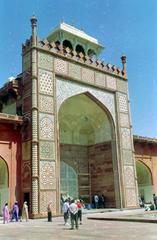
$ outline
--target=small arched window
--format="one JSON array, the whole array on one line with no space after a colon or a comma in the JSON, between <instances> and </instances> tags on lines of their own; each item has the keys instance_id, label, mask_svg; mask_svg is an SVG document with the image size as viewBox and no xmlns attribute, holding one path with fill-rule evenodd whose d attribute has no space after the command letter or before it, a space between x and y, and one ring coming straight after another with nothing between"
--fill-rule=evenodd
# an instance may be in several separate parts
<instances>
[{"instance_id":1,"label":"small arched window","mask_svg":"<svg viewBox=\"0 0 157 240\"><path fill-rule=\"evenodd\" d=\"M69 49L73 50L73 48L71 42L67 40L64 40L63 43L63 47L66 48L68 47Z\"/></svg>"},{"instance_id":2,"label":"small arched window","mask_svg":"<svg viewBox=\"0 0 157 240\"><path fill-rule=\"evenodd\" d=\"M79 44L75 47L77 48L75 49L78 54L82 52L85 56L85 53L84 48L80 45Z\"/></svg>"},{"instance_id":3,"label":"small arched window","mask_svg":"<svg viewBox=\"0 0 157 240\"><path fill-rule=\"evenodd\" d=\"M87 55L91 58L95 58L96 57L96 53L95 52L93 49L89 49L87 54L89 54Z\"/></svg>"}]
</instances>

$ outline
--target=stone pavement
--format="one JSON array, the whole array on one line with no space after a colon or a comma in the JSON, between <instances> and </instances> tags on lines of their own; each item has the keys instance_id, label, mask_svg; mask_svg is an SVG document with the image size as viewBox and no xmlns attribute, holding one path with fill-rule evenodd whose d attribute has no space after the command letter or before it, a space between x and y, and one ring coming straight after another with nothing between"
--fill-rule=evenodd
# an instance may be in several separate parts
<instances>
[{"instance_id":1,"label":"stone pavement","mask_svg":"<svg viewBox=\"0 0 157 240\"><path fill-rule=\"evenodd\" d=\"M63 221L63 217L57 217L53 218L53 222L49 223L46 219L30 220L27 222L11 222L8 224L3 224L1 219L0 222L0 240L62 240L60 239L67 240L102 240L157 240L157 225L153 223L124 222L119 221L115 221L89 220L88 217L92 216L109 215L111 214L117 216L123 214L128 214L128 211L117 211L110 213L104 212L100 213L98 212L86 211L86 214L83 215L83 223L78 230L70 230L70 226L64 226ZM139 213L139 211L136 212Z\"/></svg>"}]
</instances>

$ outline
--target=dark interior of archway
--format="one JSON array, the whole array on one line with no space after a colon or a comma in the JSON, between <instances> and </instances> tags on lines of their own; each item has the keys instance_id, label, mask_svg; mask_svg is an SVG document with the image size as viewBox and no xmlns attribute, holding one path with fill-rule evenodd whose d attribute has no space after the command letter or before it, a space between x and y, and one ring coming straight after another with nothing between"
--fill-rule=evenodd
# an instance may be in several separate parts
<instances>
[{"instance_id":1,"label":"dark interior of archway","mask_svg":"<svg viewBox=\"0 0 157 240\"><path fill-rule=\"evenodd\" d=\"M76 49L76 51L78 54L82 52L84 55L85 53L84 49L81 45L77 45L75 51Z\"/></svg>"},{"instance_id":2,"label":"dark interior of archway","mask_svg":"<svg viewBox=\"0 0 157 240\"><path fill-rule=\"evenodd\" d=\"M63 47L66 48L68 47L69 49L73 50L73 48L71 42L67 40L64 40L63 43Z\"/></svg>"}]
</instances>

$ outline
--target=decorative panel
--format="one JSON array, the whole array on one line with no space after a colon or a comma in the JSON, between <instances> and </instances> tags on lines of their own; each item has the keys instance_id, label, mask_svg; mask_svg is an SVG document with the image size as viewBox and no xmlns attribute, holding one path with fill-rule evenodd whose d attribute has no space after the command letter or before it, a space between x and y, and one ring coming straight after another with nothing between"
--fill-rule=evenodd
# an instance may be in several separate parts
<instances>
[{"instance_id":1,"label":"decorative panel","mask_svg":"<svg viewBox=\"0 0 157 240\"><path fill-rule=\"evenodd\" d=\"M32 212L33 214L37 214L38 212L38 181L36 178L32 180Z\"/></svg>"},{"instance_id":2,"label":"decorative panel","mask_svg":"<svg viewBox=\"0 0 157 240\"><path fill-rule=\"evenodd\" d=\"M23 160L30 160L31 158L31 142L29 141L25 142L23 142L22 145L22 156Z\"/></svg>"},{"instance_id":3,"label":"decorative panel","mask_svg":"<svg viewBox=\"0 0 157 240\"><path fill-rule=\"evenodd\" d=\"M39 129L40 139L44 139L46 140L50 139L50 140L54 139L54 116L52 115L40 113L39 116Z\"/></svg>"},{"instance_id":4,"label":"decorative panel","mask_svg":"<svg viewBox=\"0 0 157 240\"><path fill-rule=\"evenodd\" d=\"M133 187L135 185L134 176L134 170L132 166L124 166L124 171L125 185L129 187Z\"/></svg>"},{"instance_id":5,"label":"decorative panel","mask_svg":"<svg viewBox=\"0 0 157 240\"><path fill-rule=\"evenodd\" d=\"M45 112L53 113L54 108L53 105L53 97L43 95L39 95L39 107L40 111Z\"/></svg>"},{"instance_id":6,"label":"decorative panel","mask_svg":"<svg viewBox=\"0 0 157 240\"><path fill-rule=\"evenodd\" d=\"M132 151L128 150L124 150L122 151L124 164L128 164L128 165L133 163L133 160Z\"/></svg>"},{"instance_id":7,"label":"decorative panel","mask_svg":"<svg viewBox=\"0 0 157 240\"><path fill-rule=\"evenodd\" d=\"M130 129L126 128L121 128L121 132L122 142L122 147L126 149L131 149L131 140Z\"/></svg>"},{"instance_id":8,"label":"decorative panel","mask_svg":"<svg viewBox=\"0 0 157 240\"><path fill-rule=\"evenodd\" d=\"M30 69L31 65L31 55L29 51L28 53L23 56L23 71L25 71L29 69Z\"/></svg>"},{"instance_id":9,"label":"decorative panel","mask_svg":"<svg viewBox=\"0 0 157 240\"><path fill-rule=\"evenodd\" d=\"M55 72L57 73L64 74L68 74L68 63L65 61L61 59L57 59L56 57L55 62Z\"/></svg>"},{"instance_id":10,"label":"decorative panel","mask_svg":"<svg viewBox=\"0 0 157 240\"><path fill-rule=\"evenodd\" d=\"M129 127L129 118L128 114L122 113L120 113L120 125L123 127Z\"/></svg>"},{"instance_id":11,"label":"decorative panel","mask_svg":"<svg viewBox=\"0 0 157 240\"><path fill-rule=\"evenodd\" d=\"M40 189L54 189L56 188L56 184L55 167L55 162L49 161L40 161Z\"/></svg>"},{"instance_id":12,"label":"decorative panel","mask_svg":"<svg viewBox=\"0 0 157 240\"><path fill-rule=\"evenodd\" d=\"M38 57L38 65L40 68L44 68L44 69L52 71L53 69L53 57L51 55L39 52Z\"/></svg>"},{"instance_id":13,"label":"decorative panel","mask_svg":"<svg viewBox=\"0 0 157 240\"><path fill-rule=\"evenodd\" d=\"M116 88L116 78L112 77L108 75L107 74L106 79L107 87L113 90L116 90L117 86Z\"/></svg>"},{"instance_id":14,"label":"decorative panel","mask_svg":"<svg viewBox=\"0 0 157 240\"><path fill-rule=\"evenodd\" d=\"M117 90L121 92L127 93L128 89L127 83L128 84L126 80L123 80L117 79Z\"/></svg>"},{"instance_id":15,"label":"decorative panel","mask_svg":"<svg viewBox=\"0 0 157 240\"><path fill-rule=\"evenodd\" d=\"M127 206L129 207L133 206L137 206L136 192L134 188L128 188L127 187L126 192Z\"/></svg>"},{"instance_id":16,"label":"decorative panel","mask_svg":"<svg viewBox=\"0 0 157 240\"><path fill-rule=\"evenodd\" d=\"M127 112L128 111L127 102L127 95L120 93L117 95L119 96L118 101L119 99L119 111L122 112Z\"/></svg>"},{"instance_id":17,"label":"decorative panel","mask_svg":"<svg viewBox=\"0 0 157 240\"><path fill-rule=\"evenodd\" d=\"M86 68L82 68L82 81L84 81L88 83L94 84L94 71L91 70Z\"/></svg>"},{"instance_id":18,"label":"decorative panel","mask_svg":"<svg viewBox=\"0 0 157 240\"><path fill-rule=\"evenodd\" d=\"M31 189L31 165L30 161L25 161L23 165L22 172L22 185L23 189Z\"/></svg>"},{"instance_id":19,"label":"decorative panel","mask_svg":"<svg viewBox=\"0 0 157 240\"><path fill-rule=\"evenodd\" d=\"M78 65L71 63L69 63L69 76L77 79L81 79L81 67Z\"/></svg>"},{"instance_id":20,"label":"decorative panel","mask_svg":"<svg viewBox=\"0 0 157 240\"><path fill-rule=\"evenodd\" d=\"M101 102L109 111L111 114L114 120L115 120L115 107L114 98L114 94L110 93L104 91L99 89L99 90L92 87L90 87L74 82L66 80L66 81L58 79L57 80L57 109L59 110L60 105L68 98L77 94L84 93L88 92Z\"/></svg>"},{"instance_id":21,"label":"decorative panel","mask_svg":"<svg viewBox=\"0 0 157 240\"><path fill-rule=\"evenodd\" d=\"M104 87L106 86L106 75L98 72L95 72L95 83L97 86Z\"/></svg>"},{"instance_id":22,"label":"decorative panel","mask_svg":"<svg viewBox=\"0 0 157 240\"><path fill-rule=\"evenodd\" d=\"M41 191L40 194L40 212L43 213L47 213L47 207L49 202L52 202L52 212L55 213L56 213L56 192L54 191Z\"/></svg>"},{"instance_id":23,"label":"decorative panel","mask_svg":"<svg viewBox=\"0 0 157 240\"><path fill-rule=\"evenodd\" d=\"M42 93L50 95L53 95L53 77L52 72L40 69L39 70L39 91Z\"/></svg>"},{"instance_id":24,"label":"decorative panel","mask_svg":"<svg viewBox=\"0 0 157 240\"><path fill-rule=\"evenodd\" d=\"M44 141L40 141L40 159L55 159L55 147L54 142Z\"/></svg>"}]
</instances>

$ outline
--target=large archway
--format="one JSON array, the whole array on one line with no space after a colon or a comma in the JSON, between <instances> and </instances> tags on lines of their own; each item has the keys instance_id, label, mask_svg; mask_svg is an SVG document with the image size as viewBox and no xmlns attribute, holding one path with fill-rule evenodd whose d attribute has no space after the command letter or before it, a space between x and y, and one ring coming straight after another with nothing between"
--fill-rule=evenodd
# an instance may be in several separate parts
<instances>
[{"instance_id":1,"label":"large archway","mask_svg":"<svg viewBox=\"0 0 157 240\"><path fill-rule=\"evenodd\" d=\"M150 169L142 162L138 160L136 162L137 178L139 193L140 196L144 202L149 202L153 200L153 193L154 193L152 181L152 175Z\"/></svg>"},{"instance_id":2,"label":"large archway","mask_svg":"<svg viewBox=\"0 0 157 240\"><path fill-rule=\"evenodd\" d=\"M73 96L65 100L62 104L59 110L59 127L60 137L59 135L60 143L60 166L61 171L60 180L60 192L65 195L68 195L72 197L80 197L86 202L91 202L91 198L95 193L100 194L104 194L106 198L106 207L116 207L115 187L115 183L113 165L113 159L115 159L115 153L113 150L113 123L107 111L96 102L88 93ZM70 176L71 173L71 178L74 181L68 181L66 176Z\"/></svg>"},{"instance_id":3,"label":"large archway","mask_svg":"<svg viewBox=\"0 0 157 240\"><path fill-rule=\"evenodd\" d=\"M8 181L8 168L4 160L0 157L0 209L1 211L3 206L7 201L8 203L9 198L9 194Z\"/></svg>"}]
</instances>

